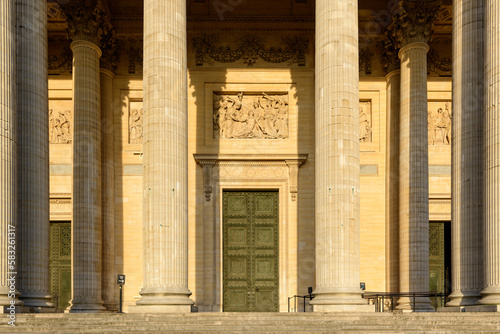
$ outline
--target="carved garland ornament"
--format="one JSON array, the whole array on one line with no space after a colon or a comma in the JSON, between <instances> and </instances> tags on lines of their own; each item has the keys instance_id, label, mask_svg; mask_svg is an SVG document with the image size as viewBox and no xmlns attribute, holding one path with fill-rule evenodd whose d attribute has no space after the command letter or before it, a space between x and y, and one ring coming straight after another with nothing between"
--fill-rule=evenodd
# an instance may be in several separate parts
<instances>
[{"instance_id":1,"label":"carved garland ornament","mask_svg":"<svg viewBox=\"0 0 500 334\"><path fill-rule=\"evenodd\" d=\"M235 48L220 45L218 37L214 35L204 35L193 38L193 45L196 56L196 66L202 66L207 63L212 65L213 61L221 63L232 63L242 59L250 68L260 59L272 63L279 63L288 62L289 65L297 64L299 66L305 66L309 40L305 37L289 36L283 37L282 42L282 46L266 48L264 43L259 37L250 35L242 37L236 44Z\"/></svg>"}]
</instances>

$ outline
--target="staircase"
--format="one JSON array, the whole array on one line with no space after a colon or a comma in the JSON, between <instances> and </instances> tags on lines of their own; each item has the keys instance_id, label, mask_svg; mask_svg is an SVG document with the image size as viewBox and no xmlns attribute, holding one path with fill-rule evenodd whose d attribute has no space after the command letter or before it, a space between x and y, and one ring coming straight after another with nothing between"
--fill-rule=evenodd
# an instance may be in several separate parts
<instances>
[{"instance_id":1,"label":"staircase","mask_svg":"<svg viewBox=\"0 0 500 334\"><path fill-rule=\"evenodd\" d=\"M186 333L239 333L243 332L254 333L500 333L500 313L336 313L206 313L172 314L59 314L16 314L16 327L9 326L7 315L1 315L0 326L0 333L129 333L163 333L167 332Z\"/></svg>"}]
</instances>

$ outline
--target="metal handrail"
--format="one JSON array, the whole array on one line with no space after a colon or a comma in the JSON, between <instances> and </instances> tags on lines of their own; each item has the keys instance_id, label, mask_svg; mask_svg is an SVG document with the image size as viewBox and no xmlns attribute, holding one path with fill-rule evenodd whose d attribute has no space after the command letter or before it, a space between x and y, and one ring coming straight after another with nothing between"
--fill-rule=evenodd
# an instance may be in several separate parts
<instances>
[{"instance_id":1,"label":"metal handrail","mask_svg":"<svg viewBox=\"0 0 500 334\"><path fill-rule=\"evenodd\" d=\"M288 297L288 312L292 312L291 310L291 301L293 298L293 304L294 308L292 309L294 310L293 312L297 312L297 298L302 298L303 300L303 312L306 312L306 300L308 297L310 301L311 300L314 298L314 295L310 294L308 295L301 296L299 295L295 295L291 297Z\"/></svg>"},{"instance_id":2,"label":"metal handrail","mask_svg":"<svg viewBox=\"0 0 500 334\"><path fill-rule=\"evenodd\" d=\"M416 307L416 299L419 297L425 297L434 298L435 305L431 305L436 309L438 306L438 298L441 298L443 305L449 295L444 293L430 292L404 292L396 293L374 292L364 292L363 298L367 299L368 301L372 301L375 306L376 312L383 312L387 311L392 312L395 308L395 298L399 298L406 297L411 298L412 304L412 311L415 311ZM390 301L388 309L386 311L386 301Z\"/></svg>"}]
</instances>

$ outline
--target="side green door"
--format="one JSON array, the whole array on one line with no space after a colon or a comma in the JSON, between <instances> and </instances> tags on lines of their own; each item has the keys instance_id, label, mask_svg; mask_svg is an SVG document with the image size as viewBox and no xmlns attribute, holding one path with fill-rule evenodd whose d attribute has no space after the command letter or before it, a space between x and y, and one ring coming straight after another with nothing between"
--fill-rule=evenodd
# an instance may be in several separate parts
<instances>
[{"instance_id":1,"label":"side green door","mask_svg":"<svg viewBox=\"0 0 500 334\"><path fill-rule=\"evenodd\" d=\"M440 222L429 222L429 291L439 293L450 293L450 283L449 270L450 264L449 245L447 245L447 238L449 238L446 226L450 223ZM431 298L435 306L441 307L445 306L445 302L444 298Z\"/></svg>"},{"instance_id":2,"label":"side green door","mask_svg":"<svg viewBox=\"0 0 500 334\"><path fill-rule=\"evenodd\" d=\"M69 302L71 298L71 222L50 222L50 292L53 297L53 301L59 311L66 309L69 305Z\"/></svg>"},{"instance_id":3,"label":"side green door","mask_svg":"<svg viewBox=\"0 0 500 334\"><path fill-rule=\"evenodd\" d=\"M225 312L277 312L279 308L279 278L278 274L279 256L279 235L278 192L223 192L223 308Z\"/></svg>"}]
</instances>

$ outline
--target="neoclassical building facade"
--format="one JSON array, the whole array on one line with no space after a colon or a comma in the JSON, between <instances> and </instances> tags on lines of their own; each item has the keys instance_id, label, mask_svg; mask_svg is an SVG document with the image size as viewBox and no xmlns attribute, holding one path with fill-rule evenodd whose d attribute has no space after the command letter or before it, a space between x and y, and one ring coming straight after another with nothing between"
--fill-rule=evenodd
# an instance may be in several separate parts
<instances>
[{"instance_id":1,"label":"neoclassical building facade","mask_svg":"<svg viewBox=\"0 0 500 334\"><path fill-rule=\"evenodd\" d=\"M276 0L3 0L0 4L0 305L17 305L24 311L114 312L118 310L117 274L124 274L123 305L125 312L287 312L289 296L304 295L311 286L315 297L308 306L314 311L375 311L363 297L363 290L390 294L421 292L450 294L446 300L400 297L395 300L396 309L430 311L436 306L457 310L464 306L497 310L500 303L500 31L500 3L496 0Z\"/></svg>"}]
</instances>

